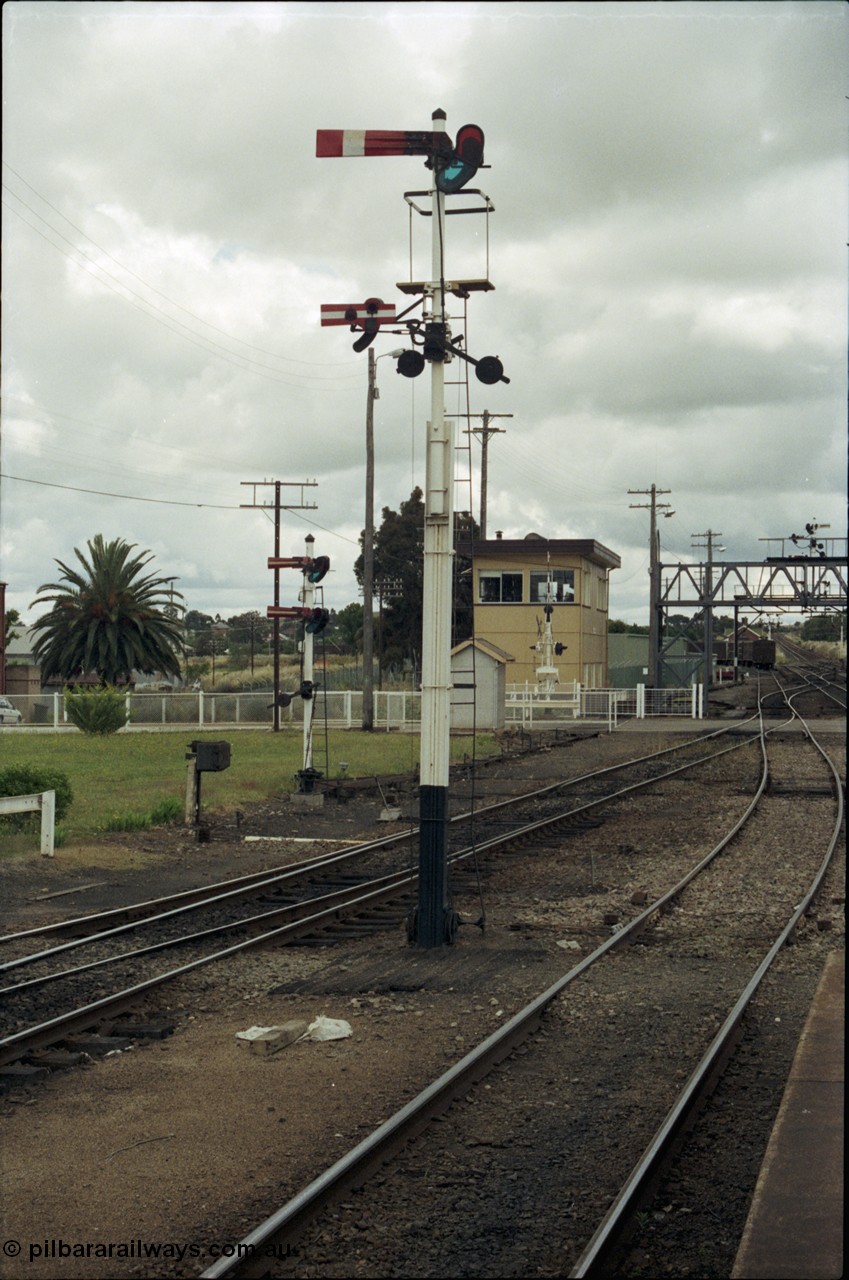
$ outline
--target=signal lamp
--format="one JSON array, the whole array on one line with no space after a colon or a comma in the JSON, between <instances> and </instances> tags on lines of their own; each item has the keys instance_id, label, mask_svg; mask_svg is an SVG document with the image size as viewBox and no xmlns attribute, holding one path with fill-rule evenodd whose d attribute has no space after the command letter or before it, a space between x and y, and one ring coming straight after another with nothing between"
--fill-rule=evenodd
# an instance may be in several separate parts
<instances>
[{"instance_id":1,"label":"signal lamp","mask_svg":"<svg viewBox=\"0 0 849 1280\"><path fill-rule=\"evenodd\" d=\"M305 625L305 633L314 635L320 633L327 626L329 619L329 610L317 607L311 610L307 618Z\"/></svg>"},{"instance_id":2,"label":"signal lamp","mask_svg":"<svg viewBox=\"0 0 849 1280\"><path fill-rule=\"evenodd\" d=\"M494 384L502 380L504 372L503 365L497 357L488 356L481 359L476 363L475 372L479 381L488 385Z\"/></svg>"},{"instance_id":3,"label":"signal lamp","mask_svg":"<svg viewBox=\"0 0 849 1280\"><path fill-rule=\"evenodd\" d=\"M311 583L318 583L323 580L330 568L330 559L326 556L319 556L308 562L306 568L307 580Z\"/></svg>"},{"instance_id":4,"label":"signal lamp","mask_svg":"<svg viewBox=\"0 0 849 1280\"><path fill-rule=\"evenodd\" d=\"M397 372L408 378L414 378L419 376L425 368L425 358L421 353L415 350L409 350L403 352L398 359L396 371Z\"/></svg>"},{"instance_id":5,"label":"signal lamp","mask_svg":"<svg viewBox=\"0 0 849 1280\"><path fill-rule=\"evenodd\" d=\"M446 157L436 157L436 185L438 190L446 194L456 193L464 187L473 177L483 162L484 146L484 134L482 129L475 125L465 125L458 131L454 149Z\"/></svg>"},{"instance_id":6,"label":"signal lamp","mask_svg":"<svg viewBox=\"0 0 849 1280\"><path fill-rule=\"evenodd\" d=\"M425 335L422 352L426 360L436 362L444 362L446 352L446 326L441 323L427 323L425 327Z\"/></svg>"}]
</instances>

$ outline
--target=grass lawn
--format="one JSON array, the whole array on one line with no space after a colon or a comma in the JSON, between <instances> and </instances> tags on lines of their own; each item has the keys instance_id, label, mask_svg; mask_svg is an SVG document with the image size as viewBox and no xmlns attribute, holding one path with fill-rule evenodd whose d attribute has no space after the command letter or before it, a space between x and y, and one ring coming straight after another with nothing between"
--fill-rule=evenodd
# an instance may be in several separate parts
<instances>
[{"instance_id":1,"label":"grass lawn","mask_svg":"<svg viewBox=\"0 0 849 1280\"><path fill-rule=\"evenodd\" d=\"M0 733L0 770L12 764L57 769L67 773L73 792L73 802L61 825L64 845L85 842L132 816L147 817L161 802L177 800L182 814L186 781L186 750L195 738L221 739L222 733L199 734L188 727L186 733L121 733L103 738L74 733L40 734ZM202 786L203 811L227 810L297 789L294 775L303 765L303 741L300 729L275 734L266 730L233 732L225 737L231 743L231 765L228 770L204 775ZM353 778L413 771L419 760L419 735L338 731L329 733L329 777L338 777L342 760L348 763L347 776ZM451 738L452 761L473 754L471 737ZM499 752L492 734L480 734L474 749L479 757ZM323 767L316 744L313 766Z\"/></svg>"}]
</instances>

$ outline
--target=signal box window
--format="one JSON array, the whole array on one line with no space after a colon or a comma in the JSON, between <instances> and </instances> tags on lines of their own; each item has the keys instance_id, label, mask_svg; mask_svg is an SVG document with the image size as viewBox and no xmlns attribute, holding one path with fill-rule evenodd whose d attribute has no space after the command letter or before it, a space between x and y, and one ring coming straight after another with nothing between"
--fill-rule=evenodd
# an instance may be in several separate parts
<instances>
[{"instance_id":1,"label":"signal box window","mask_svg":"<svg viewBox=\"0 0 849 1280\"><path fill-rule=\"evenodd\" d=\"M530 594L532 603L574 603L575 594L574 589L574 569L554 569L545 571L530 571Z\"/></svg>"},{"instance_id":2,"label":"signal box window","mask_svg":"<svg viewBox=\"0 0 849 1280\"><path fill-rule=\"evenodd\" d=\"M523 603L523 576L521 572L493 571L481 571L478 578L479 588L479 603Z\"/></svg>"}]
</instances>

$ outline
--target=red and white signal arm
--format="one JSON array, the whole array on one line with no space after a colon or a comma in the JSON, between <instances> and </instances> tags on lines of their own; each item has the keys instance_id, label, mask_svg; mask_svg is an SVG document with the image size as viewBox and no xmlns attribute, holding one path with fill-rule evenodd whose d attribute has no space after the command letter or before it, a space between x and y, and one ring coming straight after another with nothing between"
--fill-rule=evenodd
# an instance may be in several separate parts
<instances>
[{"instance_id":1,"label":"red and white signal arm","mask_svg":"<svg viewBox=\"0 0 849 1280\"><path fill-rule=\"evenodd\" d=\"M396 318L396 304L386 303L379 299L367 299L364 303L350 304L321 304L321 326L363 324L369 320L378 324L395 322Z\"/></svg>"},{"instance_id":2,"label":"red and white signal arm","mask_svg":"<svg viewBox=\"0 0 849 1280\"><path fill-rule=\"evenodd\" d=\"M320 130L316 133L316 157L346 157L422 155L451 150L451 141L447 134L441 132L370 130Z\"/></svg>"},{"instance_id":3,"label":"red and white signal arm","mask_svg":"<svg viewBox=\"0 0 849 1280\"><path fill-rule=\"evenodd\" d=\"M301 619L311 614L311 610L303 607L295 606L289 606L269 605L266 611L268 618L292 619Z\"/></svg>"}]
</instances>

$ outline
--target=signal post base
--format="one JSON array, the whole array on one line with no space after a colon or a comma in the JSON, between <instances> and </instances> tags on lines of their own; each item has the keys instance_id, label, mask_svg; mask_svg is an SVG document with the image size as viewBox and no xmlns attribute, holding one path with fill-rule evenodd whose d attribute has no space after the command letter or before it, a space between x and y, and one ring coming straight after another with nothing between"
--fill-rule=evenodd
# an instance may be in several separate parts
<instances>
[{"instance_id":1,"label":"signal post base","mask_svg":"<svg viewBox=\"0 0 849 1280\"><path fill-rule=\"evenodd\" d=\"M448 904L447 883L448 818L448 787L422 785L420 789L420 835L418 905L409 921L408 934L410 942L414 945L425 948L440 947L455 942L458 919Z\"/></svg>"}]
</instances>

